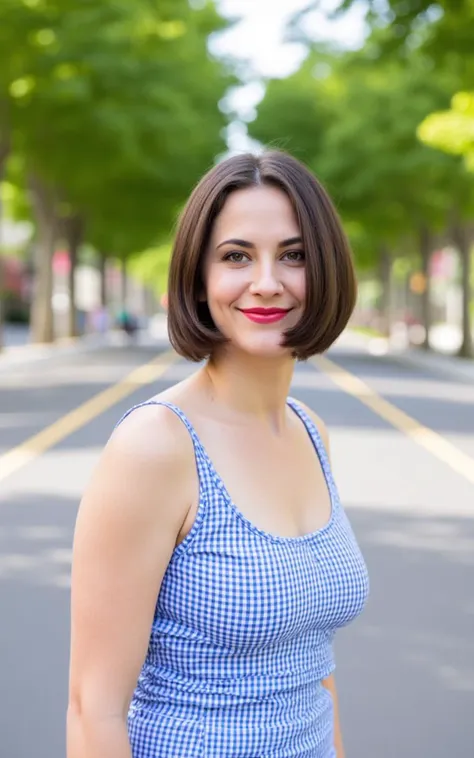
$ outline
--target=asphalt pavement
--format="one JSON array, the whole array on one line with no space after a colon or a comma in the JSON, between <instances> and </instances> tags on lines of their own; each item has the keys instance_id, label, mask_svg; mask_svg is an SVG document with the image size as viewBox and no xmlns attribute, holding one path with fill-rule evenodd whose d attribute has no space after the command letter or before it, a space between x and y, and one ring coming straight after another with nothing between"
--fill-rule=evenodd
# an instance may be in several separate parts
<instances>
[{"instance_id":1,"label":"asphalt pavement","mask_svg":"<svg viewBox=\"0 0 474 758\"><path fill-rule=\"evenodd\" d=\"M472 758L474 749L474 483L454 461L474 462L474 382L448 377L433 369L415 366L389 355L375 356L349 339L328 352L330 361L382 399L403 412L419 433L410 435L394 427L378 410L380 404L369 409L347 382L347 391L334 381L326 365L302 364L297 367L291 393L322 415L330 430L333 466L341 497L364 553L371 576L371 596L364 614L353 624L339 633L336 643L337 677L347 758ZM0 758L62 758L65 754L65 718L67 699L71 543L77 507L92 468L113 427L126 409L188 375L196 367L179 359L150 384L144 375L121 397L45 450L24 444L92 398L125 379L136 368L152 360L166 345L146 337L138 344L77 345L0 364ZM12 451L34 450L29 460L7 476L1 474ZM427 448L422 430L435 431L438 447Z\"/></svg>"}]
</instances>

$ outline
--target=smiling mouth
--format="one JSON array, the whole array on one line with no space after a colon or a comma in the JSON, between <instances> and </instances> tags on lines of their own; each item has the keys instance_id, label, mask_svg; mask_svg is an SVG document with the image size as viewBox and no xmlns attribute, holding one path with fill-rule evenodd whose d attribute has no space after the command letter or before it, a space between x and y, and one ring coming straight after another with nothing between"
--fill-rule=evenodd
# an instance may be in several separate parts
<instances>
[{"instance_id":1,"label":"smiling mouth","mask_svg":"<svg viewBox=\"0 0 474 758\"><path fill-rule=\"evenodd\" d=\"M256 323L274 323L284 318L289 313L291 309L271 308L254 308L252 309L239 309L247 318Z\"/></svg>"}]
</instances>

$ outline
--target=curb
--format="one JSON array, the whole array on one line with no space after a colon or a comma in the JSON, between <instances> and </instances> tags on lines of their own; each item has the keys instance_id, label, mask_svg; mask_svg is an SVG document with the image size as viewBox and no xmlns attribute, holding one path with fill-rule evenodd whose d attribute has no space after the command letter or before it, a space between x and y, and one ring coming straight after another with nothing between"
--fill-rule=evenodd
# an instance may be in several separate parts
<instances>
[{"instance_id":1,"label":"curb","mask_svg":"<svg viewBox=\"0 0 474 758\"><path fill-rule=\"evenodd\" d=\"M0 371L57 356L63 356L84 351L91 352L105 348L118 346L122 347L128 345L127 341L122 342L123 336L120 332L111 330L103 334L93 333L71 338L67 337L59 338L54 343L38 343L7 347L0 354ZM167 349L171 347L169 340L159 336L154 337L149 335L143 344L139 341L135 344L158 349Z\"/></svg>"},{"instance_id":2,"label":"curb","mask_svg":"<svg viewBox=\"0 0 474 758\"><path fill-rule=\"evenodd\" d=\"M94 350L103 343L93 341L93 335L86 335L84 336L71 338L69 337L59 338L52 343L38 343L4 347L0 353L0 370L9 367L47 358L56 355L66 354L73 349L80 349L84 348Z\"/></svg>"},{"instance_id":3,"label":"curb","mask_svg":"<svg viewBox=\"0 0 474 758\"><path fill-rule=\"evenodd\" d=\"M437 353L430 353L424 354L419 349L415 348L401 352L389 348L387 354L393 359L405 364L413 367L432 371L449 378L468 383L474 386L474 361L471 359L465 359L454 356L449 356Z\"/></svg>"},{"instance_id":4,"label":"curb","mask_svg":"<svg viewBox=\"0 0 474 758\"><path fill-rule=\"evenodd\" d=\"M50 343L45 342L39 343L27 343L19 345L4 346L0 353L0 357L3 357L15 354L21 354L24 352L37 351L43 349L55 349L66 345L73 344L85 338L83 337L63 337L57 339Z\"/></svg>"},{"instance_id":5,"label":"curb","mask_svg":"<svg viewBox=\"0 0 474 758\"><path fill-rule=\"evenodd\" d=\"M427 351L415 347L403 348L397 348L386 338L371 337L357 332L352 332L349 328L348 333L356 346L363 348L372 355L381 357L385 356L404 365L434 372L442 376L468 383L474 386L474 360L461 358L457 356L444 354L439 352Z\"/></svg>"}]
</instances>

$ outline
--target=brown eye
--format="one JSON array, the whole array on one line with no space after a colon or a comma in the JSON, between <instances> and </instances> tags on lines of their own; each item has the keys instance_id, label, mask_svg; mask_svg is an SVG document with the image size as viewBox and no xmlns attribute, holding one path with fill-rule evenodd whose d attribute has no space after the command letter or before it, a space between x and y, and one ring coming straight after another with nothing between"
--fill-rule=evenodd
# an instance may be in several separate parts
<instances>
[{"instance_id":1,"label":"brown eye","mask_svg":"<svg viewBox=\"0 0 474 758\"><path fill-rule=\"evenodd\" d=\"M234 263L240 263L244 262L247 258L247 257L244 253L237 251L233 251L224 256L224 260L227 260Z\"/></svg>"},{"instance_id":2,"label":"brown eye","mask_svg":"<svg viewBox=\"0 0 474 758\"><path fill-rule=\"evenodd\" d=\"M285 253L283 257L290 261L291 262L298 262L296 263L303 262L305 259L305 255L304 251L300 250L298 251L289 251Z\"/></svg>"}]
</instances>

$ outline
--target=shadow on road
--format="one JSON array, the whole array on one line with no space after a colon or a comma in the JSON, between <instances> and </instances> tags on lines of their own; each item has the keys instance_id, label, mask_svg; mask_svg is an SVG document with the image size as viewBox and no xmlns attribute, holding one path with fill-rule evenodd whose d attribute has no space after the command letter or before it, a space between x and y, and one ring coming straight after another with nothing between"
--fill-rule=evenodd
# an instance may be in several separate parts
<instances>
[{"instance_id":1,"label":"shadow on road","mask_svg":"<svg viewBox=\"0 0 474 758\"><path fill-rule=\"evenodd\" d=\"M371 596L365 612L351 628L342 631L336 644L341 705L348 743L348 755L393 758L440 758L474 754L474 596L472 591L474 559L474 518L416 517L397 513L397 509L366 510L350 507L348 513L366 558L371 578Z\"/></svg>"},{"instance_id":2,"label":"shadow on road","mask_svg":"<svg viewBox=\"0 0 474 758\"><path fill-rule=\"evenodd\" d=\"M38 758L63 758L65 754L65 728L69 650L69 596L71 547L77 500L45 494L36 496L24 494L17 498L10 495L7 501L0 502L0 604L2 620L0 627L1 670L0 753L7 758L23 758L34 755Z\"/></svg>"}]
</instances>

